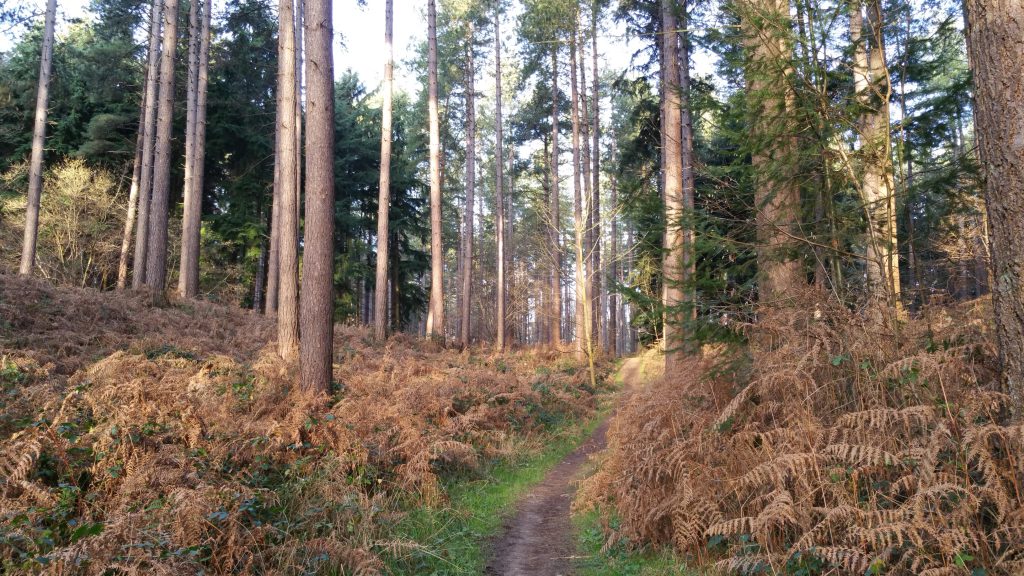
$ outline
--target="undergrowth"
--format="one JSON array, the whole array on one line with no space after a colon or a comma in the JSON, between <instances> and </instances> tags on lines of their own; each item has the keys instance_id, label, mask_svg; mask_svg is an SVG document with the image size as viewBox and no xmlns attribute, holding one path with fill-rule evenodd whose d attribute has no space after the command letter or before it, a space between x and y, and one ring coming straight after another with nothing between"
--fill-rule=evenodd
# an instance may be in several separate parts
<instances>
[{"instance_id":1,"label":"undergrowth","mask_svg":"<svg viewBox=\"0 0 1024 576\"><path fill-rule=\"evenodd\" d=\"M334 396L306 397L295 387L297 367L284 364L273 355L272 323L258 316L207 304L151 308L144 296L49 288L44 283L0 277L0 395L0 561L4 573L85 574L374 574L388 571L384 560L427 551L424 545L394 530L412 509L446 506L448 478L486 478L489 465L530 445L539 446L561 425L593 414L602 391L590 389L585 373L566 361L525 353L494 356L447 350L425 341L399 336L375 347L364 329L337 327L335 334Z\"/></svg>"},{"instance_id":2,"label":"undergrowth","mask_svg":"<svg viewBox=\"0 0 1024 576\"><path fill-rule=\"evenodd\" d=\"M396 574L415 574L419 576L472 576L484 573L489 552L487 544L497 534L512 506L553 467L577 447L581 441L590 436L603 417L600 411L596 417L564 427L541 447L528 447L514 452L511 456L487 465L480 475L453 477L446 482L447 501L444 505L422 507L403 517L392 531L397 537L420 543L420 547L400 551L388 560L390 571Z\"/></svg>"},{"instance_id":3,"label":"undergrowth","mask_svg":"<svg viewBox=\"0 0 1024 576\"><path fill-rule=\"evenodd\" d=\"M750 329L751 349L712 349L680 371L635 394L612 422L604 465L583 485L576 507L598 505L621 522L605 522L609 547L618 540L673 547L693 564L732 574L834 574L1007 575L1024 573L1024 427L1011 419L1007 397L999 391L987 301L956 307L931 307L907 323L883 328L837 305L811 305L775 312Z\"/></svg>"},{"instance_id":4,"label":"undergrowth","mask_svg":"<svg viewBox=\"0 0 1024 576\"><path fill-rule=\"evenodd\" d=\"M607 532L618 532L618 519L614 514L602 515L598 510L591 510L573 517L577 532L577 545L581 554L576 563L578 576L696 576L697 572L690 571L669 551L644 545L634 546L623 539L606 540Z\"/></svg>"}]
</instances>

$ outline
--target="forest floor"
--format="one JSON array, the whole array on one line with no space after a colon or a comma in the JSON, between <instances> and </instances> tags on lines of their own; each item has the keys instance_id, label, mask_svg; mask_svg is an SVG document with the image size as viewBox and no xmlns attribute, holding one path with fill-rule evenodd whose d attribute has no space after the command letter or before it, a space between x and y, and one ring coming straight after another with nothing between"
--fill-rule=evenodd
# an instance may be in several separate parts
<instances>
[{"instance_id":1,"label":"forest floor","mask_svg":"<svg viewBox=\"0 0 1024 576\"><path fill-rule=\"evenodd\" d=\"M522 498L515 511L506 521L499 536L494 541L491 559L485 572L489 576L527 576L532 575L555 576L573 573L575 564L582 559L578 552L574 526L571 516L571 506L577 485L591 457L605 448L610 418L606 418L575 450L549 471L541 482L536 485ZM620 398L643 386L648 376L647 357L633 357L624 361L617 376L622 391Z\"/></svg>"},{"instance_id":2,"label":"forest floor","mask_svg":"<svg viewBox=\"0 0 1024 576\"><path fill-rule=\"evenodd\" d=\"M0 274L0 574L101 574L111 565L130 573L170 574L313 573L479 575L487 562L488 547L507 510L591 434L615 390L610 381L611 363L599 363L598 385L593 387L584 367L570 357L529 349L497 355L485 348L460 351L401 334L378 344L365 328L339 325L335 330L334 389L329 397L309 397L296 388L296 367L276 358L273 320L236 308L205 302L172 300L164 307L153 307L150 294L72 289Z\"/></svg>"}]
</instances>

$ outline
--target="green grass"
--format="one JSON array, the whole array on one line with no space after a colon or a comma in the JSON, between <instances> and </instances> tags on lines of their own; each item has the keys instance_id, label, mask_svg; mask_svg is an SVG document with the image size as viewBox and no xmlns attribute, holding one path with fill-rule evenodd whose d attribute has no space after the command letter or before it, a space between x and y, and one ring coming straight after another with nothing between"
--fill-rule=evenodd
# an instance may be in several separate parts
<instances>
[{"instance_id":1,"label":"green grass","mask_svg":"<svg viewBox=\"0 0 1024 576\"><path fill-rule=\"evenodd\" d=\"M389 573L422 576L481 575L488 559L490 539L497 534L505 517L523 494L543 479L547 472L556 465L590 435L608 412L602 409L593 419L568 425L552 436L543 450L496 462L476 477L450 480L445 487L450 501L445 506L414 509L398 523L388 536L397 540L417 542L416 548L404 548L388 560Z\"/></svg>"},{"instance_id":2,"label":"green grass","mask_svg":"<svg viewBox=\"0 0 1024 576\"><path fill-rule=\"evenodd\" d=\"M577 576L697 576L698 572L688 569L682 561L669 551L644 548L631 551L624 542L618 542L607 550L601 551L606 539L599 522L599 512L593 511L573 517L577 532L577 543L581 557L577 562Z\"/></svg>"}]
</instances>

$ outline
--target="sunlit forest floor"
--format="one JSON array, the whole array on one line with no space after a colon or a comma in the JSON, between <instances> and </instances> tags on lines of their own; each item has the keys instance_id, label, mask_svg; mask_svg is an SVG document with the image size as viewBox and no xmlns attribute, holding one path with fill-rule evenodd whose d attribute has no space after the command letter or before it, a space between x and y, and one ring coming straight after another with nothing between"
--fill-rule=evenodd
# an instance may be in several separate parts
<instances>
[{"instance_id":1,"label":"sunlit forest floor","mask_svg":"<svg viewBox=\"0 0 1024 576\"><path fill-rule=\"evenodd\" d=\"M278 573L283 574L421 573L433 564L439 574L475 573L461 564L463 556L484 559L481 549L503 511L535 477L572 448L612 387L602 364L599 389L593 389L578 363L559 356L528 352L492 355L480 350L461 352L400 335L378 346L364 328L338 327L335 333L335 390L330 398L311 398L295 389L295 367L283 364L273 352L274 324L268 319L242 310L205 303L178 302L156 309L147 295L51 287L47 283L0 275L0 559L5 573L100 574ZM457 510L478 512L476 524ZM441 530L431 522L447 519Z\"/></svg>"}]
</instances>

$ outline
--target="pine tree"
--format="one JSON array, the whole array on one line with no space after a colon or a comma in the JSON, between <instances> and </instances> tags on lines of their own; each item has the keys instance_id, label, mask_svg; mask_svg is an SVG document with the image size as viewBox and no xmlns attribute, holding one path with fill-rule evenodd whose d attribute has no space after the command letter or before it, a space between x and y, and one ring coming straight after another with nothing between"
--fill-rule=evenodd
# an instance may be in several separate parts
<instances>
[{"instance_id":1,"label":"pine tree","mask_svg":"<svg viewBox=\"0 0 1024 576\"><path fill-rule=\"evenodd\" d=\"M431 248L431 289L427 320L426 333L428 337L445 341L445 314L443 284L444 259L442 239L442 193L440 135L440 124L438 114L438 66L436 0L428 0L428 89L429 143Z\"/></svg>"},{"instance_id":2,"label":"pine tree","mask_svg":"<svg viewBox=\"0 0 1024 576\"><path fill-rule=\"evenodd\" d=\"M470 344L472 288L473 240L474 232L474 210L476 135L474 26L471 22L466 25L466 66L465 73L466 95L466 152L465 201L462 237L461 284L460 297L461 301L459 343L464 347Z\"/></svg>"},{"instance_id":3,"label":"pine tree","mask_svg":"<svg viewBox=\"0 0 1024 576\"><path fill-rule=\"evenodd\" d=\"M506 319L505 236L504 180L503 129L502 120L502 85L500 20L501 16L500 5L496 3L494 19L495 86L496 118L496 149L495 156L496 178L495 184L496 208L497 277L496 282L497 299L496 322L497 326L496 347L498 351L503 351L505 347L506 327Z\"/></svg>"},{"instance_id":4,"label":"pine tree","mask_svg":"<svg viewBox=\"0 0 1024 576\"><path fill-rule=\"evenodd\" d=\"M335 207L334 180L334 86L332 44L333 33L331 20L332 0L307 0L305 16L306 56L309 62L307 81L307 98L305 246L301 303L302 307L301 377L303 390L323 394L328 392L332 381L333 329L334 211Z\"/></svg>"},{"instance_id":5,"label":"pine tree","mask_svg":"<svg viewBox=\"0 0 1024 576\"><path fill-rule=\"evenodd\" d=\"M279 6L279 28L278 89L280 96L277 117L277 129L280 133L279 144L276 157L278 167L280 194L279 213L273 216L279 220L278 241L278 352L281 357L289 360L297 357L299 338L298 311L298 263L297 246L298 224L297 220L298 196L296 169L298 152L295 148L295 107L296 97L295 84L296 68L294 22L295 17L292 0L281 0Z\"/></svg>"},{"instance_id":6,"label":"pine tree","mask_svg":"<svg viewBox=\"0 0 1024 576\"><path fill-rule=\"evenodd\" d=\"M385 339L388 329L388 287L389 245L391 238L389 233L390 181L390 172L392 137L393 77L393 17L392 8L393 0L385 0L385 56L380 156L380 171L378 205L377 242L376 283L374 334L377 339Z\"/></svg>"},{"instance_id":7,"label":"pine tree","mask_svg":"<svg viewBox=\"0 0 1024 576\"><path fill-rule=\"evenodd\" d=\"M144 84L137 136L137 140L129 202L120 254L118 270L117 289L124 289L127 285L131 239L138 219L140 227L143 223L142 212L145 205L148 218L149 192L152 180L152 162L156 113L156 99L160 53L161 24L163 5L162 0L153 0L151 4L146 73ZM136 289L141 286L144 275L145 263L139 264L140 245L144 256L145 242L140 242L136 238L136 246L133 285Z\"/></svg>"},{"instance_id":8,"label":"pine tree","mask_svg":"<svg viewBox=\"0 0 1024 576\"><path fill-rule=\"evenodd\" d=\"M665 253L663 263L663 302L665 312L663 332L666 374L674 374L685 356L683 348L684 340L682 307L684 303L684 239L682 230L684 216L682 142L682 120L680 102L679 67L677 46L678 36L673 31L677 30L676 7L675 0L661 0L662 31L662 55L664 87L662 91L664 156L664 205L666 224L665 241Z\"/></svg>"},{"instance_id":9,"label":"pine tree","mask_svg":"<svg viewBox=\"0 0 1024 576\"><path fill-rule=\"evenodd\" d=\"M1024 234L1021 229L1024 215L1024 159L1021 155L1021 144L1024 140L1024 105L1019 98L1024 92L1024 70L1020 67L1024 59L1024 4L1019 0L966 0L969 56L976 87L976 119L990 230L994 279L992 290L1003 377L1017 417L1024 413L1024 291Z\"/></svg>"},{"instance_id":10,"label":"pine tree","mask_svg":"<svg viewBox=\"0 0 1024 576\"><path fill-rule=\"evenodd\" d=\"M157 297L161 298L166 285L169 205L174 93L174 71L177 36L177 20L178 0L168 0L165 5L161 55L159 91L157 103L157 115L154 171L149 213L149 225L146 252L146 270L145 283L156 292Z\"/></svg>"},{"instance_id":11,"label":"pine tree","mask_svg":"<svg viewBox=\"0 0 1024 576\"><path fill-rule=\"evenodd\" d=\"M56 12L56 0L48 0L45 16L43 40L38 81L29 173L29 187L27 196L26 215L23 246L19 273L24 276L31 276L35 266L40 204L43 181L43 158L46 136L46 129Z\"/></svg>"},{"instance_id":12,"label":"pine tree","mask_svg":"<svg viewBox=\"0 0 1024 576\"><path fill-rule=\"evenodd\" d=\"M184 211L182 225L182 242L179 266L178 291L182 298L194 298L198 291L199 214L197 204L201 205L201 198L194 184L197 158L196 154L197 144L197 107L199 86L200 28L199 0L189 0L188 73L186 91L186 108L184 186Z\"/></svg>"}]
</instances>

